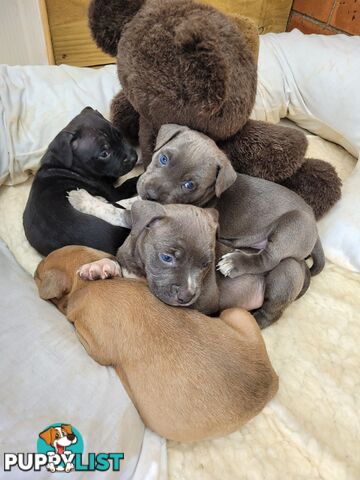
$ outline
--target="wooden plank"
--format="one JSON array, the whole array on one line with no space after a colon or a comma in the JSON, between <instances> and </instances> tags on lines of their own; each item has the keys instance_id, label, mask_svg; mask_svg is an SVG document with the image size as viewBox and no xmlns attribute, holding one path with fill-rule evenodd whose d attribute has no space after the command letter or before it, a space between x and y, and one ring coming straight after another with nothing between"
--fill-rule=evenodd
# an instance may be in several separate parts
<instances>
[{"instance_id":1,"label":"wooden plank","mask_svg":"<svg viewBox=\"0 0 360 480\"><path fill-rule=\"evenodd\" d=\"M55 63L53 48L52 43L48 17L46 4L45 0L39 0L39 6L41 17L42 22L45 41L46 48L47 52L48 61L50 65L54 65Z\"/></svg>"},{"instance_id":2,"label":"wooden plank","mask_svg":"<svg viewBox=\"0 0 360 480\"><path fill-rule=\"evenodd\" d=\"M251 18L257 25L260 33L275 32L281 32L285 31L292 3L292 0L199 0L200 2L212 5L225 13L237 13Z\"/></svg>"},{"instance_id":3,"label":"wooden plank","mask_svg":"<svg viewBox=\"0 0 360 480\"><path fill-rule=\"evenodd\" d=\"M91 37L87 22L87 12L89 0L46 0L47 11L55 60L56 64L64 63L77 66L94 66L114 63L115 59L103 53L95 44Z\"/></svg>"},{"instance_id":4,"label":"wooden plank","mask_svg":"<svg viewBox=\"0 0 360 480\"><path fill-rule=\"evenodd\" d=\"M87 12L89 0L40 0L46 3L46 11L49 21L52 48L56 64L66 63L71 65L84 66L94 66L114 63L114 59L104 54L101 50L97 48L91 37L87 22ZM260 33L285 31L292 0L197 0L211 5L227 13L238 13L250 17L258 27Z\"/></svg>"}]
</instances>

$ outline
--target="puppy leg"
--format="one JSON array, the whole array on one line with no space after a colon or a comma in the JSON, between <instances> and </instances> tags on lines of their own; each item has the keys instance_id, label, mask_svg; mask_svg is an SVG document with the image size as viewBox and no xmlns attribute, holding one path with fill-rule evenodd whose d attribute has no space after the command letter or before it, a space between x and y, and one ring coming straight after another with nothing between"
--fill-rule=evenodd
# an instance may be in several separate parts
<instances>
[{"instance_id":1,"label":"puppy leg","mask_svg":"<svg viewBox=\"0 0 360 480\"><path fill-rule=\"evenodd\" d=\"M278 266L267 275L265 289L265 299L261 308L253 312L255 318L260 328L264 328L270 325L280 318L283 312L288 305L304 294L309 284L309 270L305 261L299 262L291 258L283 260Z\"/></svg>"},{"instance_id":2,"label":"puppy leg","mask_svg":"<svg viewBox=\"0 0 360 480\"><path fill-rule=\"evenodd\" d=\"M103 200L93 196L83 189L68 191L68 199L73 208L85 214L92 215L109 223L112 225L131 229L131 216L129 211L117 207Z\"/></svg>"},{"instance_id":3,"label":"puppy leg","mask_svg":"<svg viewBox=\"0 0 360 480\"><path fill-rule=\"evenodd\" d=\"M224 255L218 264L218 269L226 277L234 278L246 274L257 274L269 272L275 268L283 258L294 258L301 261L310 255L314 247L318 236L315 222L313 216L306 212L295 210L285 214L279 218L269 236L266 248L254 254L249 254L243 251L237 251Z\"/></svg>"},{"instance_id":4,"label":"puppy leg","mask_svg":"<svg viewBox=\"0 0 360 480\"><path fill-rule=\"evenodd\" d=\"M106 258L81 266L77 273L81 279L92 281L90 280L106 279L113 278L118 276L120 277L122 276L120 266L116 261L109 258Z\"/></svg>"},{"instance_id":5,"label":"puppy leg","mask_svg":"<svg viewBox=\"0 0 360 480\"><path fill-rule=\"evenodd\" d=\"M220 319L226 323L227 325L236 330L243 335L248 338L249 341L254 342L262 342L262 338L260 332L259 327L253 315L247 311L243 309L239 308L231 308L223 311L220 315Z\"/></svg>"}]
</instances>

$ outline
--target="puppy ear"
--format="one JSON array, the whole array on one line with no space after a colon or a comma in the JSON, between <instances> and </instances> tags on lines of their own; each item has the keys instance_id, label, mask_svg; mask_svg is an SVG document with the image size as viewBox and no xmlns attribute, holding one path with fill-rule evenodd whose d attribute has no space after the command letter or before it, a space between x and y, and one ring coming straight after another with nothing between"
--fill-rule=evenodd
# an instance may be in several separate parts
<instances>
[{"instance_id":1,"label":"puppy ear","mask_svg":"<svg viewBox=\"0 0 360 480\"><path fill-rule=\"evenodd\" d=\"M219 223L219 214L218 210L217 210L213 208L206 208L205 211L209 214L216 225Z\"/></svg>"},{"instance_id":2,"label":"puppy ear","mask_svg":"<svg viewBox=\"0 0 360 480\"><path fill-rule=\"evenodd\" d=\"M65 424L61 424L61 429L65 431L68 435L70 435L74 432L72 432L72 428L71 425Z\"/></svg>"},{"instance_id":3,"label":"puppy ear","mask_svg":"<svg viewBox=\"0 0 360 480\"><path fill-rule=\"evenodd\" d=\"M189 129L188 128L188 127L175 124L165 124L159 130L156 142L155 152L159 150L181 133Z\"/></svg>"},{"instance_id":4,"label":"puppy ear","mask_svg":"<svg viewBox=\"0 0 360 480\"><path fill-rule=\"evenodd\" d=\"M55 439L55 428L53 427L51 427L46 430L40 433L39 436L41 439L45 441L48 445L52 445Z\"/></svg>"},{"instance_id":5,"label":"puppy ear","mask_svg":"<svg viewBox=\"0 0 360 480\"><path fill-rule=\"evenodd\" d=\"M54 299L59 299L63 297L70 289L70 282L68 277L65 272L57 269L50 269L45 272L43 278L37 280L38 286L39 296L43 299L47 300Z\"/></svg>"},{"instance_id":6,"label":"puppy ear","mask_svg":"<svg viewBox=\"0 0 360 480\"><path fill-rule=\"evenodd\" d=\"M154 221L166 216L166 211L163 205L155 202L149 201L136 201L133 205L131 211L132 223L132 227L130 235L136 241L138 237L142 232L146 228L150 226Z\"/></svg>"},{"instance_id":7,"label":"puppy ear","mask_svg":"<svg viewBox=\"0 0 360 480\"><path fill-rule=\"evenodd\" d=\"M58 162L66 167L71 167L73 160L72 142L75 138L75 133L73 132L62 130L49 145L48 150L56 158Z\"/></svg>"},{"instance_id":8,"label":"puppy ear","mask_svg":"<svg viewBox=\"0 0 360 480\"><path fill-rule=\"evenodd\" d=\"M228 189L237 179L237 174L234 169L226 155L224 154L220 160L218 166L218 171L216 179L215 188L215 193L217 197L220 197L222 193Z\"/></svg>"}]
</instances>

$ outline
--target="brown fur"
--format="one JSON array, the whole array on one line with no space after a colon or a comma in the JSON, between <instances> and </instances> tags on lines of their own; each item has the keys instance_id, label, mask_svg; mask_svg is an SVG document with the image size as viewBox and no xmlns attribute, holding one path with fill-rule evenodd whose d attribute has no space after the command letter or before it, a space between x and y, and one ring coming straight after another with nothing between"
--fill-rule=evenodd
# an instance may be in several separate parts
<instances>
[{"instance_id":1,"label":"brown fur","mask_svg":"<svg viewBox=\"0 0 360 480\"><path fill-rule=\"evenodd\" d=\"M257 81L256 65L258 42L256 28L244 18L230 18L211 7L188 0L91 0L89 12L89 21L93 36L99 47L117 57L118 72L127 102L122 95L115 98L112 105L113 119L125 131L136 130L139 114L140 144L143 151L145 166L149 163L154 140L161 125L169 123L184 125L204 133L219 143L239 173L246 173L270 180L281 181L288 179L287 186L297 191L301 191L304 198L319 215L325 213L338 199L340 181L330 165L324 164L322 170L316 169L312 172L312 182L304 189L308 176L299 168L303 165L307 141L301 132L289 132L288 128L249 120L255 100Z\"/></svg>"},{"instance_id":2,"label":"brown fur","mask_svg":"<svg viewBox=\"0 0 360 480\"><path fill-rule=\"evenodd\" d=\"M80 265L110 256L98 251L83 247L66 247L51 254L41 262L35 275L40 294L45 291L45 299L51 299L74 325L77 335L89 354L101 364L114 367L147 426L164 437L179 441L194 441L233 432L259 412L278 390L278 379L270 363L260 331L253 317L246 311L239 309L225 310L220 318L210 318L193 310L166 306L153 296L143 281L119 278L94 282L83 281L76 273ZM53 282L57 274L60 283ZM51 288L46 284L51 277Z\"/></svg>"},{"instance_id":3,"label":"brown fur","mask_svg":"<svg viewBox=\"0 0 360 480\"><path fill-rule=\"evenodd\" d=\"M294 191L304 199L313 209L317 219L321 218L327 211L341 196L341 187L342 183L338 176L334 167L324 161L316 159L306 159L305 163L292 176L281 183L284 186Z\"/></svg>"}]
</instances>

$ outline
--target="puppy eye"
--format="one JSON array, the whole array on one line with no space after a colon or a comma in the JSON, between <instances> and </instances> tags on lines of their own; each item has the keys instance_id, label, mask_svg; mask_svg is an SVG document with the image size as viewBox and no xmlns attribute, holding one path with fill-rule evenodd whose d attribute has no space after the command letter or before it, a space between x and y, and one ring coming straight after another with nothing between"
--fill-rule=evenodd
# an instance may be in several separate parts
<instances>
[{"instance_id":1,"label":"puppy eye","mask_svg":"<svg viewBox=\"0 0 360 480\"><path fill-rule=\"evenodd\" d=\"M60 438L60 434L57 432L56 431L55 437L56 439Z\"/></svg>"},{"instance_id":2,"label":"puppy eye","mask_svg":"<svg viewBox=\"0 0 360 480\"><path fill-rule=\"evenodd\" d=\"M202 268L205 269L209 267L211 263L211 260L206 260L208 261L204 261L202 264Z\"/></svg>"},{"instance_id":3,"label":"puppy eye","mask_svg":"<svg viewBox=\"0 0 360 480\"><path fill-rule=\"evenodd\" d=\"M164 253L161 253L159 256L161 261L165 263L169 264L174 262L174 257L172 255Z\"/></svg>"},{"instance_id":4,"label":"puppy eye","mask_svg":"<svg viewBox=\"0 0 360 480\"><path fill-rule=\"evenodd\" d=\"M166 166L168 164L169 160L168 156L164 154L161 154L159 158L159 161L161 165Z\"/></svg>"},{"instance_id":5,"label":"puppy eye","mask_svg":"<svg viewBox=\"0 0 360 480\"><path fill-rule=\"evenodd\" d=\"M193 191L195 188L195 184L194 182L190 180L191 181L187 181L182 184L182 186L185 190L189 191Z\"/></svg>"},{"instance_id":6,"label":"puppy eye","mask_svg":"<svg viewBox=\"0 0 360 480\"><path fill-rule=\"evenodd\" d=\"M109 158L110 156L110 152L109 152L105 150L103 151L102 151L98 158L102 160L105 160Z\"/></svg>"}]
</instances>

